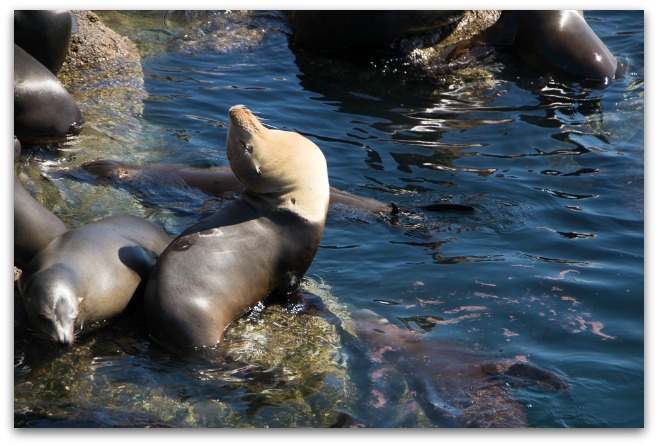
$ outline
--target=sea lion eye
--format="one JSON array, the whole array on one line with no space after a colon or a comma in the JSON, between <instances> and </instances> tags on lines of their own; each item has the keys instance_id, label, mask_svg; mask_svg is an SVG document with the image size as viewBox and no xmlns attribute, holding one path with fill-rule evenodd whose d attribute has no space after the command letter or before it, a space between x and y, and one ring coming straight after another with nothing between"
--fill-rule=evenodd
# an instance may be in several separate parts
<instances>
[{"instance_id":1,"label":"sea lion eye","mask_svg":"<svg viewBox=\"0 0 658 446\"><path fill-rule=\"evenodd\" d=\"M253 155L254 147L251 145L244 143L246 142L240 141L242 145L246 152L247 152L251 155Z\"/></svg>"}]
</instances>

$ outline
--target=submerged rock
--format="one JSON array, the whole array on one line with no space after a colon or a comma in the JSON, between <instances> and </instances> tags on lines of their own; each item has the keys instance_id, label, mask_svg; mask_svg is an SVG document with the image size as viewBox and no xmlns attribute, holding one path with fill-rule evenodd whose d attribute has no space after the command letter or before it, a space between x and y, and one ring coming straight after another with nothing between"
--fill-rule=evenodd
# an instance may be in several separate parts
<instances>
[{"instance_id":1,"label":"submerged rock","mask_svg":"<svg viewBox=\"0 0 658 446\"><path fill-rule=\"evenodd\" d=\"M147 96L145 88L140 56L134 43L104 25L97 15L90 11L74 11L78 25L78 31L72 35L67 57L59 75L60 80L74 97L82 109L89 126L115 139L127 141L140 130L140 124L137 118L143 113L143 101Z\"/></svg>"}]
</instances>

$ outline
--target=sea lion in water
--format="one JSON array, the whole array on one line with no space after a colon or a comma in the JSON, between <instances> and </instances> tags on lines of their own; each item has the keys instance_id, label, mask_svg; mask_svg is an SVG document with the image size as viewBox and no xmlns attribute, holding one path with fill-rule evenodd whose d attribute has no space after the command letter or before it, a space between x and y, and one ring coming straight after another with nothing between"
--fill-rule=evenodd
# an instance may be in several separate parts
<instances>
[{"instance_id":1,"label":"sea lion in water","mask_svg":"<svg viewBox=\"0 0 658 446\"><path fill-rule=\"evenodd\" d=\"M64 137L70 133L75 133L83 121L82 113L74 100L54 75L44 66L19 46L14 43L14 133L21 139L57 138Z\"/></svg>"},{"instance_id":2,"label":"sea lion in water","mask_svg":"<svg viewBox=\"0 0 658 446\"><path fill-rule=\"evenodd\" d=\"M76 332L89 330L105 323L122 312L128 304L142 280L146 278L157 257L169 243L170 239L159 227L139 217L124 215L110 217L86 224L63 233L39 252L25 268L19 280L19 289L22 295L28 317L34 328L63 345L72 344Z\"/></svg>"},{"instance_id":3,"label":"sea lion in water","mask_svg":"<svg viewBox=\"0 0 658 446\"><path fill-rule=\"evenodd\" d=\"M182 188L189 187L198 189L209 195L219 196L232 193L240 193L244 191L244 187L231 171L229 167L214 167L207 169L192 168L176 165L137 165L119 161L109 160L99 160L86 163L80 166L87 172L99 178L113 181L120 185L139 184L150 181L159 184L165 184ZM474 208L467 205L452 203L435 203L427 205L417 205L403 206L392 202L388 203L376 199L330 187L330 206L344 206L350 209L378 215L387 219L396 215L400 212L414 212L418 211L441 212L472 212Z\"/></svg>"},{"instance_id":4,"label":"sea lion in water","mask_svg":"<svg viewBox=\"0 0 658 446\"><path fill-rule=\"evenodd\" d=\"M181 187L190 187L198 189L210 195L219 196L230 193L241 193L245 190L243 185L228 167L214 167L210 169L199 169L173 165L149 165L143 166L112 160L100 160L86 163L81 166L85 171L99 178L108 179L125 184L132 181L140 182L149 180L162 184L166 184ZM330 205L341 204L365 211L386 214L395 213L396 205L330 187Z\"/></svg>"},{"instance_id":5,"label":"sea lion in water","mask_svg":"<svg viewBox=\"0 0 658 446\"><path fill-rule=\"evenodd\" d=\"M502 11L497 21L485 23L484 29L441 52L447 59L456 59L475 48L483 46L511 47L527 63L542 70L551 70L572 77L608 84L621 74L622 66L589 26L579 10L556 10L552 11ZM291 39L296 46L318 53L354 57L354 52L362 56L365 51L374 50L380 53L388 51L400 37L425 33L434 34L433 40L439 43L450 35L450 31L462 17L467 21L464 11L436 11L287 11L286 16L293 30ZM475 27L475 22L464 27ZM428 66L436 66L435 61Z\"/></svg>"},{"instance_id":6,"label":"sea lion in water","mask_svg":"<svg viewBox=\"0 0 658 446\"><path fill-rule=\"evenodd\" d=\"M441 427L527 427L527 416L521 403L514 399L505 383L497 380L496 376L505 376L507 382L518 380L522 383L537 384L552 390L567 390L567 386L557 375L518 361L493 361L485 355L470 351L465 347L454 343L423 339L420 335L399 328L381 316L369 310L356 310L352 315L356 335L366 348L367 353L374 366L393 367L402 373L420 406L424 409L426 415ZM378 378L376 385L384 384L385 369L373 372ZM384 405L381 401L378 406Z\"/></svg>"},{"instance_id":7,"label":"sea lion in water","mask_svg":"<svg viewBox=\"0 0 658 446\"><path fill-rule=\"evenodd\" d=\"M23 268L42 249L59 236L69 229L60 219L47 209L28 192L15 174L14 185L14 265ZM21 149L19 140L14 137L14 160L18 158Z\"/></svg>"},{"instance_id":8,"label":"sea lion in water","mask_svg":"<svg viewBox=\"0 0 658 446\"><path fill-rule=\"evenodd\" d=\"M549 70L588 81L601 82L606 85L619 76L624 68L590 27L579 10L553 10L551 11L503 11L497 23L480 37L481 42L503 46L508 45L528 64L542 71Z\"/></svg>"},{"instance_id":9,"label":"sea lion in water","mask_svg":"<svg viewBox=\"0 0 658 446\"><path fill-rule=\"evenodd\" d=\"M294 291L313 260L323 233L329 201L329 187L326 162L321 150L308 139L294 132L266 129L246 107L239 105L229 109L230 124L227 139L227 153L231 169L245 189L241 196L219 211L189 228L176 238L161 255L148 279L145 295L145 311L150 337L168 349L182 354L213 347L221 342L225 330L232 321L272 293Z\"/></svg>"}]
</instances>

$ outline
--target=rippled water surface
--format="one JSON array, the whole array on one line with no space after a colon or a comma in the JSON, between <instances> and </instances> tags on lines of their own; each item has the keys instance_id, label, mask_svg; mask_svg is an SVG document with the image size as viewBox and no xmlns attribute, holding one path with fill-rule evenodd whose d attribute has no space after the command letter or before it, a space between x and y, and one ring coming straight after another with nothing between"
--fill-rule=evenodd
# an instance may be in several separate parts
<instances>
[{"instance_id":1,"label":"rippled water surface","mask_svg":"<svg viewBox=\"0 0 658 446\"><path fill-rule=\"evenodd\" d=\"M114 159L141 164L182 164L201 168L228 165L225 150L229 106L244 104L271 126L304 134L324 151L333 187L408 207L443 202L473 206L474 212L418 212L400 217L399 225L353 211L333 209L299 301L276 303L237 322L226 337L236 364L187 364L148 342L138 310L112 326L83 338L69 351L42 351L23 329L17 309L14 385L16 426L328 426L338 422L376 427L443 426L418 400L413 373L428 374L444 354L524 361L558 375L568 386L560 391L529 383L499 383L524 409L532 427L638 427L644 424L644 23L643 12L587 12L589 23L614 54L629 62L627 77L601 91L561 82L516 64L512 55L503 55L475 74L418 78L387 62L358 66L296 55L289 49L286 23L275 13L100 14L108 25L139 43L147 92L143 115L107 124L102 110L87 110L88 121L81 135L56 155L36 151L21 167L30 185L71 226L120 212L144 216L174 235L223 203L216 197L151 182L128 189L94 181L77 170L84 161ZM419 333L426 350L411 350L408 355L430 355L429 364L413 356L382 368L348 333L357 323L350 314L359 309L373 310L404 332ZM471 384L455 378L455 394Z\"/></svg>"}]
</instances>

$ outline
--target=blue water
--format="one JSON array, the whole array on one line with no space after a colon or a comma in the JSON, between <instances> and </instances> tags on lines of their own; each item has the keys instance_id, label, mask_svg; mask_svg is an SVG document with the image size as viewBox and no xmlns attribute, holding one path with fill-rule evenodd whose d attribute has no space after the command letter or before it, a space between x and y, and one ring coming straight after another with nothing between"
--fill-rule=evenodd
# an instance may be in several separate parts
<instances>
[{"instance_id":1,"label":"blue water","mask_svg":"<svg viewBox=\"0 0 658 446\"><path fill-rule=\"evenodd\" d=\"M531 386L514 389L515 397L525 406L530 427L641 427L644 423L644 20L642 11L586 12L588 22L614 54L628 62L630 69L624 79L602 90L592 90L575 83L567 84L518 65L510 55L503 55L489 66L488 76L415 78L380 64L356 67L338 64L313 64L295 57L277 18L263 14L270 27L260 40L217 50L200 45L186 52L169 47L142 54L147 98L144 102L144 144L136 144L131 162L182 164L199 167L228 165L224 147L229 106L244 104L271 126L299 132L316 143L326 155L331 185L350 192L407 206L444 202L472 205L474 213L420 213L405 217L398 227L368 216L347 217L337 211L329 217L319 251L307 275L330 286L332 294L345 309L371 309L403 329L417 330L429 342L455 341L475 351L528 360L533 365L556 373L569 384L569 392L553 392ZM191 223L213 198L192 191L180 201L151 198L141 211L174 235ZM180 385L181 399L202 393L203 384L152 352L143 369L170 369L169 378L143 376L150 387ZM136 40L176 41L176 34L163 23L144 37L143 30L119 29ZM372 426L396 424L389 419L379 420L370 410L356 408L352 415ZM429 318L440 323L418 324Z\"/></svg>"}]
</instances>

